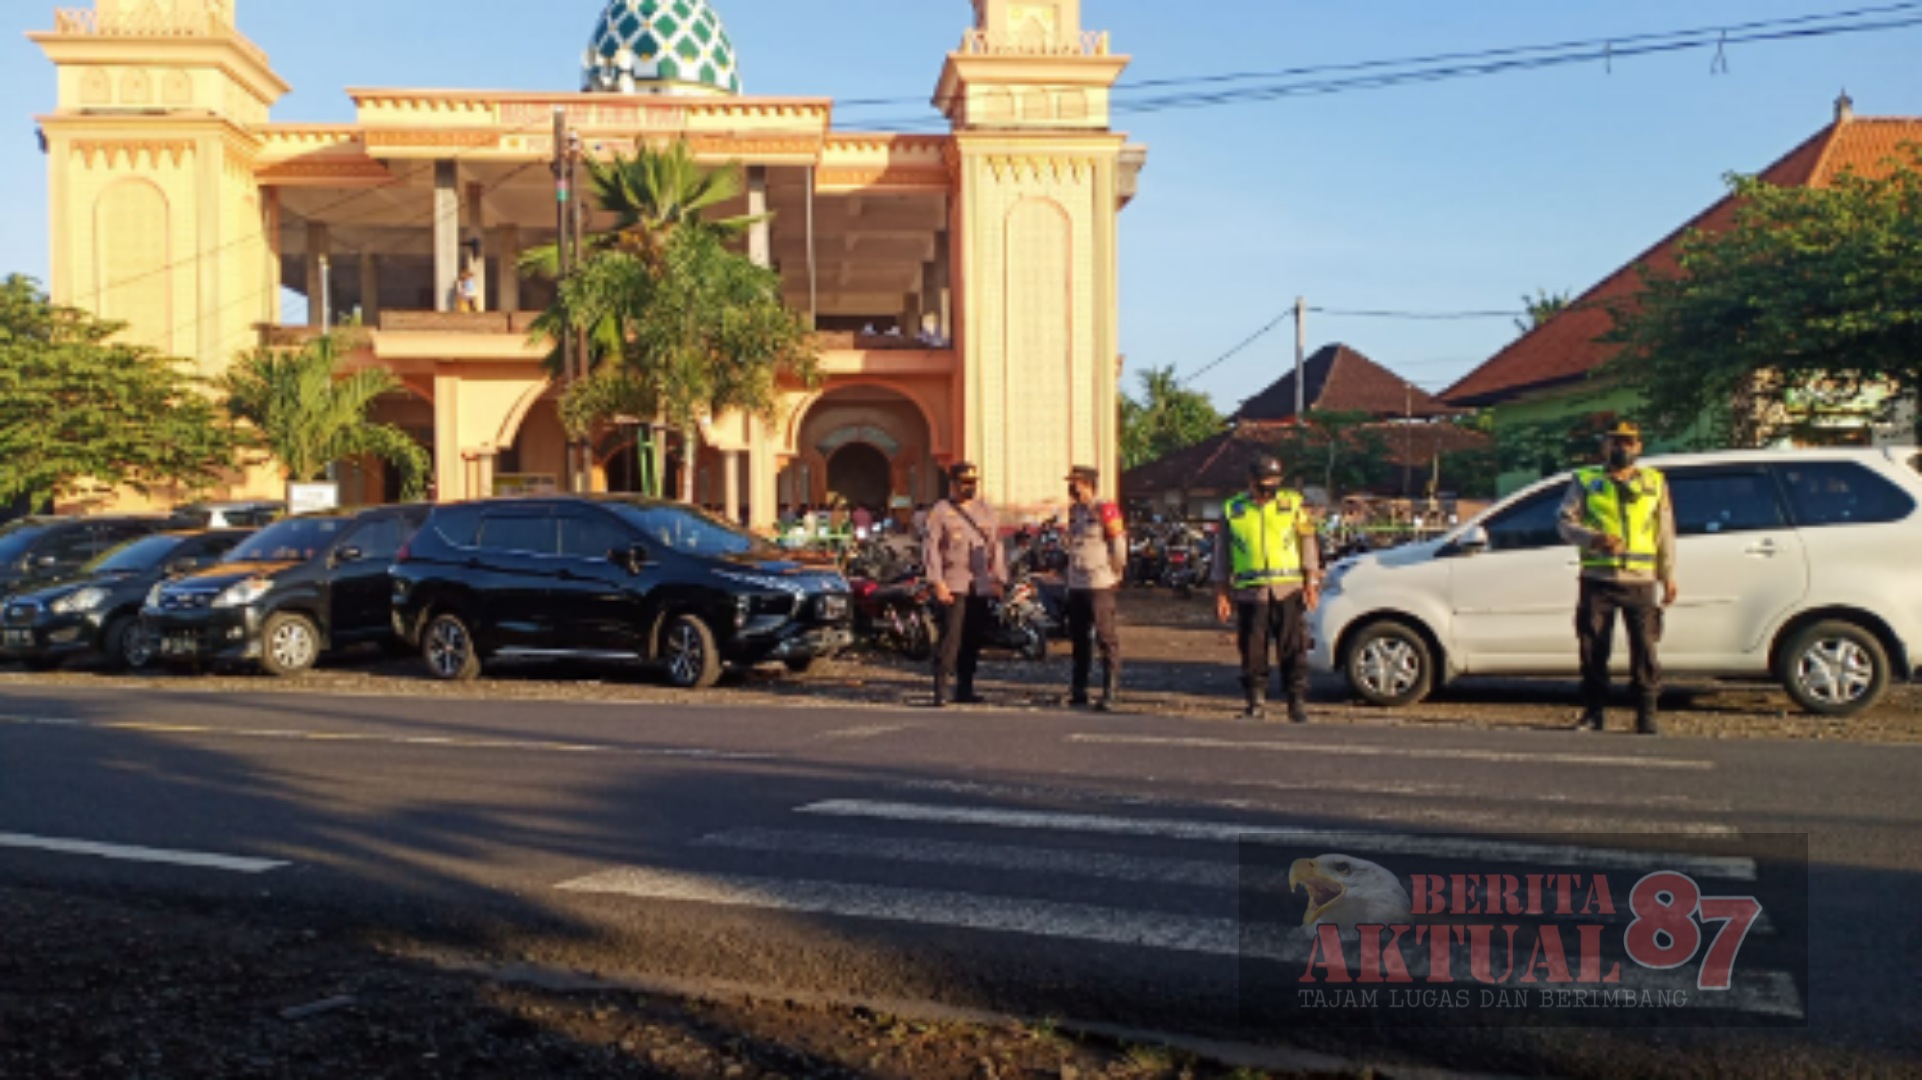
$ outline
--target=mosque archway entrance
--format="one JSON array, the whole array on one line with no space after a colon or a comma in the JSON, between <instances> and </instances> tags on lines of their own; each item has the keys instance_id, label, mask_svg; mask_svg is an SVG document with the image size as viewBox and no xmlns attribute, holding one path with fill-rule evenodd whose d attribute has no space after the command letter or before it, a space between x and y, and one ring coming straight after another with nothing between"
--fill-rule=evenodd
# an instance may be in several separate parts
<instances>
[{"instance_id":1,"label":"mosque archway entrance","mask_svg":"<svg viewBox=\"0 0 1922 1080\"><path fill-rule=\"evenodd\" d=\"M850 506L865 506L878 511L885 511L892 496L892 467L889 457L878 448L866 442L852 442L835 451L828 460L828 484L830 501L844 501Z\"/></svg>"}]
</instances>

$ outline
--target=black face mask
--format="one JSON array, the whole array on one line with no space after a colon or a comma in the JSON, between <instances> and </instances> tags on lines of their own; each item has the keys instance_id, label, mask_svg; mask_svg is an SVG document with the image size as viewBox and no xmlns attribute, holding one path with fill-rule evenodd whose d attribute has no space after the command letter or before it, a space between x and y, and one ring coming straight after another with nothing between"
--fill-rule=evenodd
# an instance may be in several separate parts
<instances>
[{"instance_id":1,"label":"black face mask","mask_svg":"<svg viewBox=\"0 0 1922 1080\"><path fill-rule=\"evenodd\" d=\"M1631 467L1636 463L1638 455L1627 447L1620 445L1610 445L1607 450L1607 463L1612 470L1624 470Z\"/></svg>"},{"instance_id":2,"label":"black face mask","mask_svg":"<svg viewBox=\"0 0 1922 1080\"><path fill-rule=\"evenodd\" d=\"M975 482L963 482L955 485L955 493L961 501L971 501L977 494L980 486Z\"/></svg>"}]
</instances>

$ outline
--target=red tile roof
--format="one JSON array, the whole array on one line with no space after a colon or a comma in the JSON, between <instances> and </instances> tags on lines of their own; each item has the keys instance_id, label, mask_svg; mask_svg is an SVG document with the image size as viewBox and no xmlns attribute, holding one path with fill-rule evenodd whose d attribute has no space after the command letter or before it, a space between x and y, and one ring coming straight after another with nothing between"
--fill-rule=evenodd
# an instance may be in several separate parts
<instances>
[{"instance_id":1,"label":"red tile roof","mask_svg":"<svg viewBox=\"0 0 1922 1080\"><path fill-rule=\"evenodd\" d=\"M1249 422L1199 444L1124 473L1122 491L1128 499L1154 498L1165 492L1178 491L1199 495L1231 493L1246 486L1248 468L1261 454L1272 453L1281 432L1292 424ZM1399 491L1402 469L1427 470L1437 456L1485 448L1491 444L1487 436L1450 422L1370 424L1367 429L1380 436L1385 453L1377 463L1378 478L1374 488L1380 492Z\"/></svg>"},{"instance_id":2,"label":"red tile roof","mask_svg":"<svg viewBox=\"0 0 1922 1080\"><path fill-rule=\"evenodd\" d=\"M1463 411L1447 405L1348 346L1336 343L1318 351L1304 362L1306 404L1311 412L1364 412L1383 419L1410 416L1419 419L1456 415ZM1243 404L1230 423L1287 421L1295 416L1295 377L1293 370Z\"/></svg>"},{"instance_id":3,"label":"red tile roof","mask_svg":"<svg viewBox=\"0 0 1922 1080\"><path fill-rule=\"evenodd\" d=\"M1469 408L1495 404L1527 391L1546 388L1580 379L1612 357L1614 348L1596 341L1614 327L1608 311L1611 304L1636 295L1642 287L1638 267L1645 264L1658 271L1673 272L1679 243L1690 230L1721 231L1732 226L1738 205L1732 196L1723 199L1574 301L1568 309L1513 343L1441 395L1443 402ZM1922 118L1852 118L1839 121L1799 146L1760 174L1765 181L1781 186L1824 187L1848 169L1866 176L1885 175L1890 160L1904 144L1922 144Z\"/></svg>"}]
</instances>

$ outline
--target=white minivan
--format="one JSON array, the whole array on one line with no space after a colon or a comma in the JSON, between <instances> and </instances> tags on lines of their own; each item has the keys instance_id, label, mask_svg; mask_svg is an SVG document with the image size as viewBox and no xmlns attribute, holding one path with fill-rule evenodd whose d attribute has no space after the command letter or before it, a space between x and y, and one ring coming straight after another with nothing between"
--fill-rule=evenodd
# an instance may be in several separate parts
<instances>
[{"instance_id":1,"label":"white minivan","mask_svg":"<svg viewBox=\"0 0 1922 1080\"><path fill-rule=\"evenodd\" d=\"M1660 660L1670 676L1776 679L1805 710L1843 717L1872 707L1894 680L1911 680L1922 661L1922 455L1913 447L1872 450L1733 451L1648 459L1669 478L1677 516L1680 599L1666 615ZM1436 687L1467 676L1579 676L1574 619L1578 591L1579 553L1558 536L1557 515L1571 478L1566 473L1528 488L1437 540L1348 559L1329 570L1313 627L1315 669L1343 672L1357 696L1376 705L1398 708L1424 700ZM1628 654L1618 626L1615 665L1625 672Z\"/></svg>"}]
</instances>

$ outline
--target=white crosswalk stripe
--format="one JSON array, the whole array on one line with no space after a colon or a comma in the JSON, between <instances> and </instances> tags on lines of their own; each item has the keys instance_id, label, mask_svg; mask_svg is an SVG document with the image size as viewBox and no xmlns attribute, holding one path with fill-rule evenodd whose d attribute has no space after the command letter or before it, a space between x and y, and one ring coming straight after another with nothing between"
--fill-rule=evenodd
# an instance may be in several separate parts
<instances>
[{"instance_id":1,"label":"white crosswalk stripe","mask_svg":"<svg viewBox=\"0 0 1922 1080\"><path fill-rule=\"evenodd\" d=\"M1229 750L1238 753L1281 753L1512 764L1562 765L1675 770L1713 770L1714 762L1701 759L1669 758L1652 755L1474 750L1389 745L1335 744L1274 740L1270 741L1203 738L1073 734L1066 739L1070 744L1119 746L1198 750Z\"/></svg>"},{"instance_id":2,"label":"white crosswalk stripe","mask_svg":"<svg viewBox=\"0 0 1922 1080\"><path fill-rule=\"evenodd\" d=\"M1738 884L1711 889L1711 881L1755 881L1759 867L1747 857L1637 851L1572 843L1268 826L1166 817L1129 817L1026 809L838 799L797 806L795 826L726 828L687 841L688 861L604 868L564 881L556 889L583 896L827 916L863 921L1135 948L1195 956L1307 964L1313 937L1299 925L1301 901L1276 863L1250 869L1233 845L1246 841L1295 849L1302 855L1354 851L1457 860L1483 874L1498 865L1638 871L1657 865L1697 876L1711 895L1751 891ZM1640 991L1685 992L1700 1005L1760 1015L1800 1018L1803 1006L1794 976L1757 961L1737 966L1733 989L1713 994L1696 991L1696 965L1658 973L1635 968L1627 984ZM1249 923L1242 916L1250 897L1272 896L1284 924ZM1403 952L1418 982L1431 959L1426 947L1407 946ZM1447 948L1458 976L1473 969L1466 941ZM1625 910L1582 920L1620 928L1632 918ZM1749 935L1757 940L1777 937L1766 911ZM801 825L832 820L844 826L819 830Z\"/></svg>"},{"instance_id":3,"label":"white crosswalk stripe","mask_svg":"<svg viewBox=\"0 0 1922 1080\"><path fill-rule=\"evenodd\" d=\"M800 807L798 813L829 817L955 825L971 825L1026 830L1163 838L1175 840L1284 845L1320 852L1346 850L1498 861L1519 861L1609 869L1633 870L1648 865L1649 853L1569 844L1434 836L1351 830L1270 827L1236 823L1175 819L1135 818L1088 814L853 800L829 800ZM1676 853L1665 861L1672 869L1700 876L1754 880L1757 868L1751 858Z\"/></svg>"}]
</instances>

